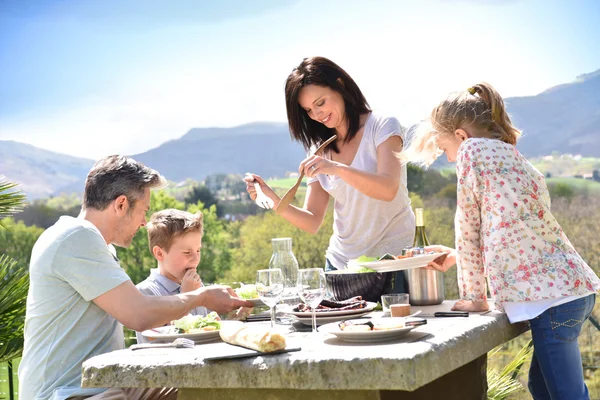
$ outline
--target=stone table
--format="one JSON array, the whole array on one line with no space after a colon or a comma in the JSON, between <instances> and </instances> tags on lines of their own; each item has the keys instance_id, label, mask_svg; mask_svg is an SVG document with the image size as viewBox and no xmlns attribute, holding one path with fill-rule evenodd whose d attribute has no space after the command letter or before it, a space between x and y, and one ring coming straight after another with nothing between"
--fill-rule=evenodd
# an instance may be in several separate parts
<instances>
[{"instance_id":1,"label":"stone table","mask_svg":"<svg viewBox=\"0 0 600 400\"><path fill-rule=\"evenodd\" d=\"M179 399L241 399L245 400L300 399L356 400L361 399L485 399L487 388L486 376L487 352L524 332L527 328L527 324L510 324L505 314L494 311L481 314L473 313L468 317L433 318L434 311L449 311L454 302L447 301L438 306L412 308L413 312L419 308L428 321L426 325L418 327L405 336L392 341L368 344L355 344L343 342L329 334L290 333L289 342L302 345L302 351L275 355L231 360L203 361L215 344L201 344L192 349L173 349L121 350L91 358L83 364L82 387L180 387Z\"/></svg>"}]
</instances>

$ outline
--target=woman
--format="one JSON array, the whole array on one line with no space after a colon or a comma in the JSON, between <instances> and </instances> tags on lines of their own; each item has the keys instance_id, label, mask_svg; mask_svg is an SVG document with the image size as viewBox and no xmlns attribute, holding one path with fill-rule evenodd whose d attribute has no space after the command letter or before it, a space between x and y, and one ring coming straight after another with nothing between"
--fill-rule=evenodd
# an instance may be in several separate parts
<instances>
[{"instance_id":1,"label":"woman","mask_svg":"<svg viewBox=\"0 0 600 400\"><path fill-rule=\"evenodd\" d=\"M318 145L334 135L338 138L329 145L321 155L311 155L300 163L299 171L306 174L308 178L305 202L302 208L290 205L280 214L299 229L315 234L322 224L331 195L334 199L334 213L333 232L326 254L326 270L346 269L349 260L363 255L380 256L386 253L400 254L402 249L411 244L414 236L415 223L406 186L406 168L401 165L398 154L402 151L405 133L396 118L387 118L374 114L354 80L339 66L324 57L305 58L287 78L285 89L286 105L290 132L293 138L301 143L312 154ZM259 182L262 190L278 206L280 199L260 176L253 175L246 178L248 192L253 200L256 196L252 180Z\"/></svg>"}]
</instances>

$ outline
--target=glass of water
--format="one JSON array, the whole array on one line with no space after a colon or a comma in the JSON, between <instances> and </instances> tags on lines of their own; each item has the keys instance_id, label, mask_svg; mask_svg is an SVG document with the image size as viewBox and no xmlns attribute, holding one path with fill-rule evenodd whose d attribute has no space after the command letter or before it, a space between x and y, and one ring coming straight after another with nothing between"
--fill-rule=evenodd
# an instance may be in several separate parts
<instances>
[{"instance_id":1,"label":"glass of water","mask_svg":"<svg viewBox=\"0 0 600 400\"><path fill-rule=\"evenodd\" d=\"M270 307L271 321L271 328L274 328L275 316L275 305L280 301L284 288L284 282L283 275L280 269L266 269L262 270L258 270L256 277L256 287L259 297L262 301L265 304Z\"/></svg>"},{"instance_id":2,"label":"glass of water","mask_svg":"<svg viewBox=\"0 0 600 400\"><path fill-rule=\"evenodd\" d=\"M298 277L297 281L298 287L298 293L301 300L312 309L312 329L313 333L316 332L316 309L323 299L325 295L326 287L326 280L324 270L320 268L312 268L308 269L302 269L298 271Z\"/></svg>"}]
</instances>

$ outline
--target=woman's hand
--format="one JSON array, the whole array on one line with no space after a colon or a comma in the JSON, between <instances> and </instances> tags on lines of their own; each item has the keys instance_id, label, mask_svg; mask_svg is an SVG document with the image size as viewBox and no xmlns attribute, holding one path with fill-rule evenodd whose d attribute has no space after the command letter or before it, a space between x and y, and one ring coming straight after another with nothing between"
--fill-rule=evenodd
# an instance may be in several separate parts
<instances>
[{"instance_id":1,"label":"woman's hand","mask_svg":"<svg viewBox=\"0 0 600 400\"><path fill-rule=\"evenodd\" d=\"M248 192L250 197L253 201L257 198L256 190L254 186L254 181L258 182L259 185L264 194L275 202L277 205L280 199L271 187L265 183L265 181L258 175L248 173L244 178L246 185L247 192Z\"/></svg>"},{"instance_id":2,"label":"woman's hand","mask_svg":"<svg viewBox=\"0 0 600 400\"><path fill-rule=\"evenodd\" d=\"M301 174L303 170L306 176L311 178L319 174L325 174L333 176L337 176L337 170L342 164L324 158L316 155L312 155L302 161L299 167L299 171Z\"/></svg>"},{"instance_id":3,"label":"woman's hand","mask_svg":"<svg viewBox=\"0 0 600 400\"><path fill-rule=\"evenodd\" d=\"M447 254L444 257L443 255L430 262L426 268L436 270L441 272L445 272L456 264L456 260L457 254L456 250L445 246L439 245L434 245L425 247L425 252L438 252Z\"/></svg>"},{"instance_id":4,"label":"woman's hand","mask_svg":"<svg viewBox=\"0 0 600 400\"><path fill-rule=\"evenodd\" d=\"M458 300L452 308L452 311L459 311L478 312L489 311L489 305L486 298L482 300L469 301L467 300Z\"/></svg>"}]
</instances>

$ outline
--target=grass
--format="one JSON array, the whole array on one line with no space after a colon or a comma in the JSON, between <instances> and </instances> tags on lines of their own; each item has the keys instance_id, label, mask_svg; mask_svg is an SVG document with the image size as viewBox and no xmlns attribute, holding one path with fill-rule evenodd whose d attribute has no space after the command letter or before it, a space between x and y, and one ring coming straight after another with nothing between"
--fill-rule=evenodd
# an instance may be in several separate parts
<instances>
[{"instance_id":1,"label":"grass","mask_svg":"<svg viewBox=\"0 0 600 400\"><path fill-rule=\"evenodd\" d=\"M0 363L0 399L9 399L8 369L7 364L5 363ZM20 358L13 360L13 375L14 377L13 381L15 392L18 390L18 378L17 374L18 368L20 362ZM15 399L19 398L17 394L15 394Z\"/></svg>"},{"instance_id":2,"label":"grass","mask_svg":"<svg viewBox=\"0 0 600 400\"><path fill-rule=\"evenodd\" d=\"M546 184L551 185L560 183L569 185L579 191L587 192L589 194L600 194L600 182L595 182L595 181L577 178L550 177L552 178L546 178Z\"/></svg>"}]
</instances>

